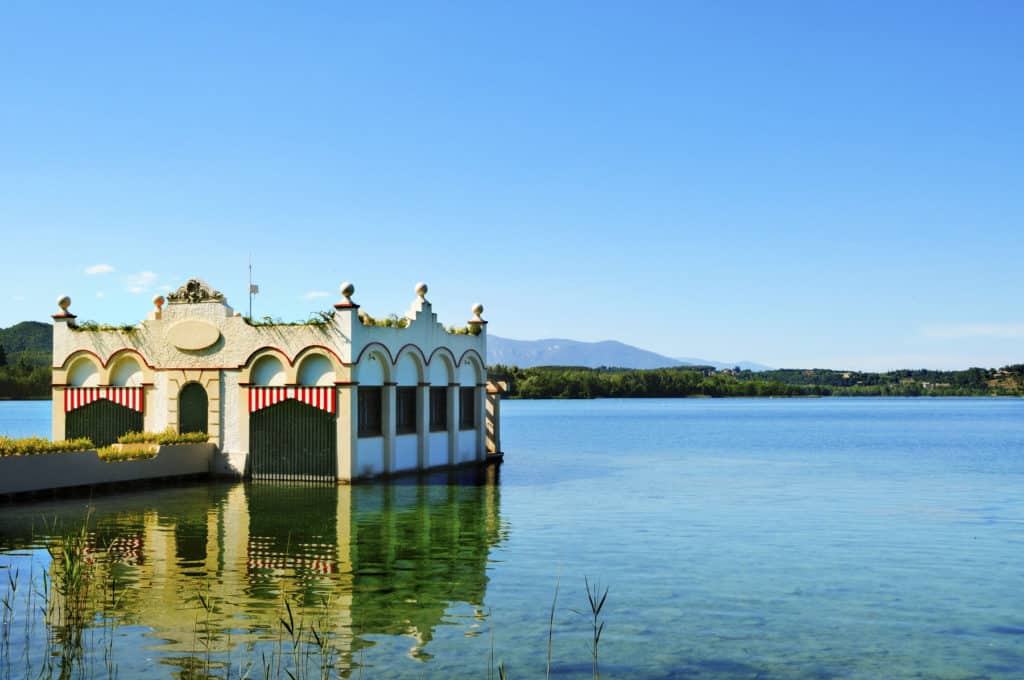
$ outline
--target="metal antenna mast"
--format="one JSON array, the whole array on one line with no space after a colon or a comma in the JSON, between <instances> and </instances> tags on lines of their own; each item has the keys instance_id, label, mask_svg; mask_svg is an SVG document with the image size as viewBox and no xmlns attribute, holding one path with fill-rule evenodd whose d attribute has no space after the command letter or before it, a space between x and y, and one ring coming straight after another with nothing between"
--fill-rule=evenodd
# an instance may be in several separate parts
<instances>
[{"instance_id":1,"label":"metal antenna mast","mask_svg":"<svg viewBox=\"0 0 1024 680\"><path fill-rule=\"evenodd\" d=\"M258 285L254 285L252 279L252 257L250 252L249 257L249 267L248 265L249 273L249 318L251 321L253 312L252 311L253 296L259 292Z\"/></svg>"}]
</instances>

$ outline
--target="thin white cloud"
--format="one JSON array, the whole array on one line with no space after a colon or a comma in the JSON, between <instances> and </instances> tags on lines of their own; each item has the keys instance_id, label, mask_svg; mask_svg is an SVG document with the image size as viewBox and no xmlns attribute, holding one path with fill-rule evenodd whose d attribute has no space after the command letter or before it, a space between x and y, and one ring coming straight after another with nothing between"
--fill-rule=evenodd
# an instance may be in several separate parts
<instances>
[{"instance_id":1,"label":"thin white cloud","mask_svg":"<svg viewBox=\"0 0 1024 680\"><path fill-rule=\"evenodd\" d=\"M325 291L311 291L306 293L301 297L304 299L311 299L328 297L329 293Z\"/></svg>"},{"instance_id":2,"label":"thin white cloud","mask_svg":"<svg viewBox=\"0 0 1024 680\"><path fill-rule=\"evenodd\" d=\"M1024 338L1024 323L976 323L974 324L944 324L927 326L922 329L922 334L927 337L934 338L954 339L975 338Z\"/></svg>"},{"instance_id":3,"label":"thin white cloud","mask_svg":"<svg viewBox=\"0 0 1024 680\"><path fill-rule=\"evenodd\" d=\"M115 271L115 269L112 265L106 264L98 264L87 267L84 271L87 275L94 275L110 273Z\"/></svg>"},{"instance_id":4,"label":"thin white cloud","mask_svg":"<svg viewBox=\"0 0 1024 680\"><path fill-rule=\"evenodd\" d=\"M96 298L101 298L105 297L105 293L103 291L99 291L95 293Z\"/></svg>"},{"instance_id":5,"label":"thin white cloud","mask_svg":"<svg viewBox=\"0 0 1024 680\"><path fill-rule=\"evenodd\" d=\"M24 301L26 299L24 295L14 295L13 298L14 301L19 301L17 302Z\"/></svg>"},{"instance_id":6,"label":"thin white cloud","mask_svg":"<svg viewBox=\"0 0 1024 680\"><path fill-rule=\"evenodd\" d=\"M125 279L128 287L128 291L134 293L141 293L152 287L157 279L157 274L149 271L144 271L139 273L130 275Z\"/></svg>"}]
</instances>

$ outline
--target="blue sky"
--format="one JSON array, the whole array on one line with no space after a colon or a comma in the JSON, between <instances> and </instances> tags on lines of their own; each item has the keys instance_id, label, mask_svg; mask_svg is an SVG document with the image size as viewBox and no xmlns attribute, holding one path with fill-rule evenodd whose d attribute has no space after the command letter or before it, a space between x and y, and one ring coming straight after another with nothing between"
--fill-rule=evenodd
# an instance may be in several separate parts
<instances>
[{"instance_id":1,"label":"blue sky","mask_svg":"<svg viewBox=\"0 0 1024 680\"><path fill-rule=\"evenodd\" d=\"M58 294L70 294L78 317L113 323L143 319L154 294L200 274L245 311L248 255L255 260L256 314L295 320L336 301L339 282L354 281L357 302L376 317L407 309L415 282L424 280L443 323L463 322L474 302L484 303L491 333L516 338L618 339L666 354L787 366L869 369L992 366L1024 362L1021 262L1024 242L1024 7L1018 3L695 3L315 4L273 8L256 3L12 3L0 5L0 327L26 319L47 320Z\"/></svg>"}]
</instances>

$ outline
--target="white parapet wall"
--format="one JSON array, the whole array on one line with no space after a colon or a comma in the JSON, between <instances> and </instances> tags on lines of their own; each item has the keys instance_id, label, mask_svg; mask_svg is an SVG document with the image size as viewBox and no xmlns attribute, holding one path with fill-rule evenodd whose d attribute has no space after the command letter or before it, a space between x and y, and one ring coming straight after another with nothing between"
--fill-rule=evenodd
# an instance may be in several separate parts
<instances>
[{"instance_id":1,"label":"white parapet wall","mask_svg":"<svg viewBox=\"0 0 1024 680\"><path fill-rule=\"evenodd\" d=\"M12 494L115 483L209 474L215 447L211 442L160 446L155 457L142 460L108 462L101 460L95 450L76 452L0 457L0 495Z\"/></svg>"}]
</instances>

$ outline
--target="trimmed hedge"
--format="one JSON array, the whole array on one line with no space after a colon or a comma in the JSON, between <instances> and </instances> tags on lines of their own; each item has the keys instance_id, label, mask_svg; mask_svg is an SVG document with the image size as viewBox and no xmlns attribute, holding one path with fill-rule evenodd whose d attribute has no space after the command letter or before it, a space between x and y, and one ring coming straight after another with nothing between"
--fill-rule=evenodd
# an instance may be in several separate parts
<instances>
[{"instance_id":1,"label":"trimmed hedge","mask_svg":"<svg viewBox=\"0 0 1024 680\"><path fill-rule=\"evenodd\" d=\"M93 442L87 438L79 438L70 440L54 441L41 437L30 437L14 439L4 436L0 436L0 457L13 456L38 455L73 452L95 449Z\"/></svg>"},{"instance_id":2,"label":"trimmed hedge","mask_svg":"<svg viewBox=\"0 0 1024 680\"><path fill-rule=\"evenodd\" d=\"M151 444L168 445L194 443L206 443L209 439L209 434L204 432L198 432L178 434L171 427L160 433L144 432L130 432L118 438L118 443L125 444Z\"/></svg>"},{"instance_id":3,"label":"trimmed hedge","mask_svg":"<svg viewBox=\"0 0 1024 680\"><path fill-rule=\"evenodd\" d=\"M159 447L157 445L145 443L132 443L130 444L117 444L97 449L97 453L100 459L106 462L137 460L143 460L153 458L157 453Z\"/></svg>"}]
</instances>

